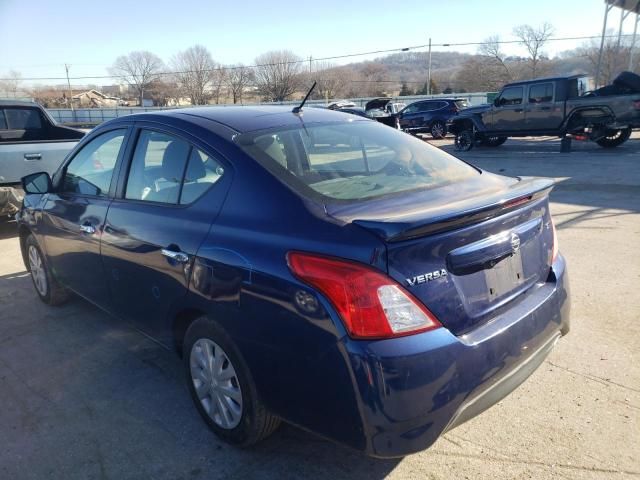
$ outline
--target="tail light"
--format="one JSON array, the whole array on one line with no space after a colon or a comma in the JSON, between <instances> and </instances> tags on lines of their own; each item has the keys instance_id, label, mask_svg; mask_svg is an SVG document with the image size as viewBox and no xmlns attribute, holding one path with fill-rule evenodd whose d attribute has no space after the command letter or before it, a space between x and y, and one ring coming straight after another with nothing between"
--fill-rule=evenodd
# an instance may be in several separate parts
<instances>
[{"instance_id":1,"label":"tail light","mask_svg":"<svg viewBox=\"0 0 640 480\"><path fill-rule=\"evenodd\" d=\"M287 256L289 267L295 276L305 283L315 288L328 298L340 316L351 338L388 338L413 334L437 328L442 326L431 312L400 285L389 277L365 265L345 260L297 252L289 252Z\"/></svg>"}]
</instances>

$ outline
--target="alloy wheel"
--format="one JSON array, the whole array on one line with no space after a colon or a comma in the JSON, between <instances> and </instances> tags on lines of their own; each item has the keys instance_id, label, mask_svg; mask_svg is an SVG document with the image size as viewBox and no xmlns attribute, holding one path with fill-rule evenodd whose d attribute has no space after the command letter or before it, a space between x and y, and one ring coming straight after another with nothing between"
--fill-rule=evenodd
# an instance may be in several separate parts
<instances>
[{"instance_id":1,"label":"alloy wheel","mask_svg":"<svg viewBox=\"0 0 640 480\"><path fill-rule=\"evenodd\" d=\"M243 411L243 397L236 371L229 358L222 348L209 338L200 338L193 345L190 355L190 367L191 377L196 394L204 410L218 427L229 430L235 428L240 422Z\"/></svg>"},{"instance_id":2,"label":"alloy wheel","mask_svg":"<svg viewBox=\"0 0 640 480\"><path fill-rule=\"evenodd\" d=\"M41 256L38 250L35 246L31 245L29 247L28 256L30 271L35 286L38 292L42 297L46 296L48 288L46 272Z\"/></svg>"}]
</instances>

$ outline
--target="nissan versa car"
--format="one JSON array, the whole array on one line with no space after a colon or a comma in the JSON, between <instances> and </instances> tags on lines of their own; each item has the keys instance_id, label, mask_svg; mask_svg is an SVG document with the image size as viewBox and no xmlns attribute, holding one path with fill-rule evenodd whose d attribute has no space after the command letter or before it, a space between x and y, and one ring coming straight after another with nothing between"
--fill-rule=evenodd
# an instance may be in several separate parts
<instances>
[{"instance_id":1,"label":"nissan versa car","mask_svg":"<svg viewBox=\"0 0 640 480\"><path fill-rule=\"evenodd\" d=\"M17 218L23 256L38 295L46 304L60 304L73 292L181 353L191 397L204 420L220 438L237 445L251 445L273 432L282 420L377 457L402 456L429 447L439 436L496 403L526 379L541 363L559 338L569 330L569 292L564 260L559 252L547 198L553 185L548 179L503 177L478 169L404 133L353 115L311 108L295 113L284 107L192 108L133 115L106 122L86 135L51 179L45 172L24 177L25 200Z\"/></svg>"}]
</instances>

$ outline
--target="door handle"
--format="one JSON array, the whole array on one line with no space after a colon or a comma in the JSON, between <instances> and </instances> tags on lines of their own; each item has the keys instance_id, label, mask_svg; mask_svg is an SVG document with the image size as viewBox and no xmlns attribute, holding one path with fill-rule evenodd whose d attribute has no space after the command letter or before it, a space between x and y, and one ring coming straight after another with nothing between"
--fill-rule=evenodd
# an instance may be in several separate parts
<instances>
[{"instance_id":1,"label":"door handle","mask_svg":"<svg viewBox=\"0 0 640 480\"><path fill-rule=\"evenodd\" d=\"M181 251L177 251L163 248L161 251L161 254L166 257L179 263L187 263L189 260L189 255Z\"/></svg>"},{"instance_id":2,"label":"door handle","mask_svg":"<svg viewBox=\"0 0 640 480\"><path fill-rule=\"evenodd\" d=\"M545 107L540 107L540 110L543 111L547 111L551 110L551 107L547 107L549 106Z\"/></svg>"},{"instance_id":3,"label":"door handle","mask_svg":"<svg viewBox=\"0 0 640 480\"><path fill-rule=\"evenodd\" d=\"M40 153L25 153L24 155L24 159L27 160L39 160L42 158L42 154Z\"/></svg>"},{"instance_id":4,"label":"door handle","mask_svg":"<svg viewBox=\"0 0 640 480\"><path fill-rule=\"evenodd\" d=\"M96 230L94 226L88 223L86 223L81 225L80 224L80 228L81 232L88 234L94 234Z\"/></svg>"}]
</instances>

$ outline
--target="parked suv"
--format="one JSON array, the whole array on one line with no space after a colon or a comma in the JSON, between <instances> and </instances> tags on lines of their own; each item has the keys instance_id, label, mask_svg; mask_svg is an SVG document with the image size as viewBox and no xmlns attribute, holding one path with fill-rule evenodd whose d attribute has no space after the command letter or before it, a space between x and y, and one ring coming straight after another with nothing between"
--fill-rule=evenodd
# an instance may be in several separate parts
<instances>
[{"instance_id":1,"label":"parked suv","mask_svg":"<svg viewBox=\"0 0 640 480\"><path fill-rule=\"evenodd\" d=\"M401 129L410 133L430 133L432 137L437 139L444 138L447 132L447 122L462 109L466 108L470 105L466 99L454 98L439 98L415 102L409 105L399 112L397 115Z\"/></svg>"}]
</instances>

